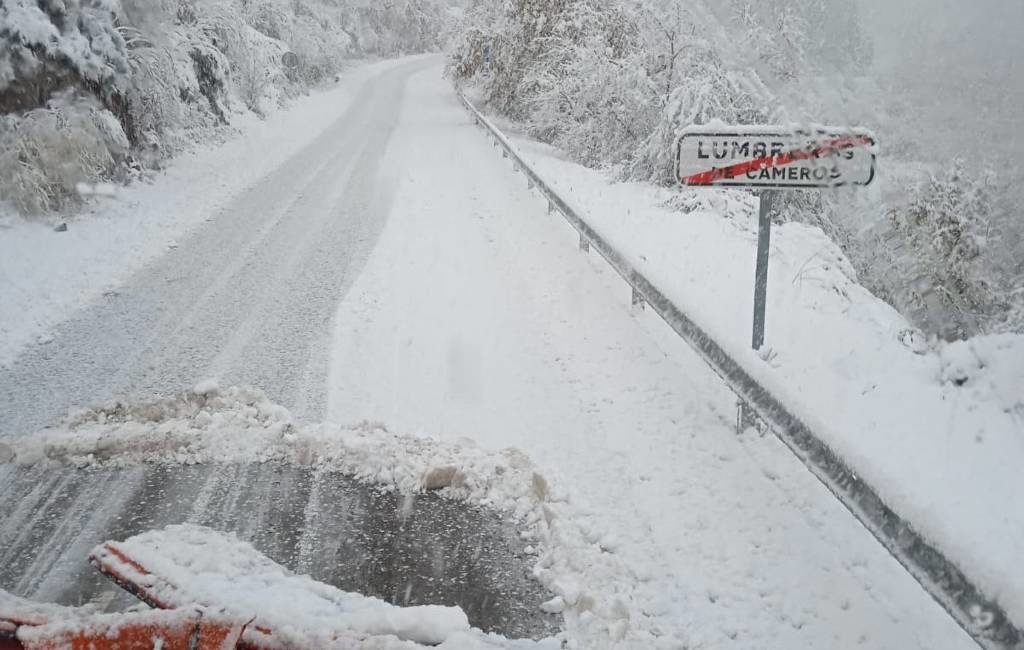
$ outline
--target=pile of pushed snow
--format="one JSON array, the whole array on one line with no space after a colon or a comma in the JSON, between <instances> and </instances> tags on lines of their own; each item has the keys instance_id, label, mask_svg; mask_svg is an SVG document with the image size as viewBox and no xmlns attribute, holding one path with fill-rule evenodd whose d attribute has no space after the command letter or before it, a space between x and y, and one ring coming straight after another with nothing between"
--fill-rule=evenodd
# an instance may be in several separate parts
<instances>
[{"instance_id":1,"label":"pile of pushed snow","mask_svg":"<svg viewBox=\"0 0 1024 650\"><path fill-rule=\"evenodd\" d=\"M1024 417L1024 342L1024 336L1008 334L975 337L965 341L958 341L944 346L939 350L941 381L953 384L978 402L993 398L1004 412Z\"/></svg>"},{"instance_id":2,"label":"pile of pushed snow","mask_svg":"<svg viewBox=\"0 0 1024 650\"><path fill-rule=\"evenodd\" d=\"M348 474L361 480L407 493L436 489L443 496L501 510L517 524L527 552L537 558L532 574L555 595L541 609L563 614L566 631L560 635L573 647L600 648L622 645L649 648L678 648L682 641L661 632L634 594L642 585L636 572L617 555L601 530L582 523L588 518L537 470L526 455L517 449L486 450L465 439L452 443L392 433L380 424L364 423L348 427L297 425L287 410L269 401L261 391L243 388L220 389L213 382L204 382L188 392L169 398L138 402L122 400L79 412L60 426L12 441L9 448L15 463L71 465L77 467L123 467L146 463L246 463L281 462Z\"/></svg>"},{"instance_id":3,"label":"pile of pushed snow","mask_svg":"<svg viewBox=\"0 0 1024 650\"><path fill-rule=\"evenodd\" d=\"M219 389L215 382L202 382L193 389L177 396L141 402L117 400L72 414L59 427L46 430L20 440L12 447L16 463L52 461L79 466L102 463L108 465L129 465L144 462L194 463L207 461L238 462L258 462L282 457L274 449L287 441L294 427L290 413L285 409L270 402L262 392L241 388Z\"/></svg>"}]
</instances>

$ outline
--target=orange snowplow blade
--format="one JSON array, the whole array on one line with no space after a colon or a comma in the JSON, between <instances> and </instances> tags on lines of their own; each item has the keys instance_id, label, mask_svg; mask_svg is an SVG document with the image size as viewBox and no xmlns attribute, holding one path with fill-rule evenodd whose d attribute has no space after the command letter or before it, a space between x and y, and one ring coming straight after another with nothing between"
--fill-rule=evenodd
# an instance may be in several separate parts
<instances>
[{"instance_id":1,"label":"orange snowplow blade","mask_svg":"<svg viewBox=\"0 0 1024 650\"><path fill-rule=\"evenodd\" d=\"M31 602L0 590L0 650L152 650L155 646L167 650L228 650L238 647L245 626L241 623L224 619L196 608L103 614L97 614L87 609Z\"/></svg>"},{"instance_id":2,"label":"orange snowplow blade","mask_svg":"<svg viewBox=\"0 0 1024 650\"><path fill-rule=\"evenodd\" d=\"M106 575L123 589L153 607L168 610L172 610L180 605L176 602L169 602L166 597L160 595L155 585L174 586L165 578L157 579L147 568L131 557L115 542L106 542L93 551L89 556L89 561L102 573ZM258 624L252 624L241 631L245 633L245 640L239 638L236 642L240 648L260 650L279 646L273 641L271 630ZM200 603L204 605L216 606L216 603Z\"/></svg>"},{"instance_id":3,"label":"orange snowplow blade","mask_svg":"<svg viewBox=\"0 0 1024 650\"><path fill-rule=\"evenodd\" d=\"M25 650L152 650L155 646L165 650L229 650L237 647L242 631L242 625L205 619L199 612L182 612L178 610L118 614L93 617L72 623L62 622L38 626L24 626L18 630L17 639Z\"/></svg>"},{"instance_id":4,"label":"orange snowplow blade","mask_svg":"<svg viewBox=\"0 0 1024 650\"><path fill-rule=\"evenodd\" d=\"M0 638L13 642L12 648L90 650L158 648L165 650L223 650L233 648L245 650L351 650L364 647L372 638L391 638L404 647L436 646L471 630L466 614L459 608L437 605L399 607L378 599L344 591L287 570L240 539L201 526L182 524L137 535L122 542L103 542L90 553L89 561L123 588L157 609L115 614L96 614L93 608L72 608L32 602L0 591Z\"/></svg>"},{"instance_id":5,"label":"orange snowplow blade","mask_svg":"<svg viewBox=\"0 0 1024 650\"><path fill-rule=\"evenodd\" d=\"M163 609L171 609L175 607L175 603L170 603L159 597L153 588L147 588L144 584L151 573L144 567L118 548L117 544L113 542L107 542L90 554L89 561L102 573L109 577L119 586L152 607Z\"/></svg>"}]
</instances>

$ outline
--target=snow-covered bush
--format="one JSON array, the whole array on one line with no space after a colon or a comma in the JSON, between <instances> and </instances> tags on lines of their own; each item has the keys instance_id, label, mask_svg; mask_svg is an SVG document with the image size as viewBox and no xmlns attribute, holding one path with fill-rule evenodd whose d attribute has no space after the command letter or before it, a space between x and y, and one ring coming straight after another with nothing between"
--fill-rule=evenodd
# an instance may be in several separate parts
<instances>
[{"instance_id":1,"label":"snow-covered bush","mask_svg":"<svg viewBox=\"0 0 1024 650\"><path fill-rule=\"evenodd\" d=\"M296 68L292 74L293 80L302 85L311 85L321 82L339 69L343 59L338 56L338 52L349 53L352 49L351 38L338 27L334 29L326 30L322 28L326 20L321 21L309 14L304 14L297 17L288 27L286 34L286 41L290 46L290 51L296 55Z\"/></svg>"},{"instance_id":2,"label":"snow-covered bush","mask_svg":"<svg viewBox=\"0 0 1024 650\"><path fill-rule=\"evenodd\" d=\"M389 56L407 53L433 51L438 50L441 43L440 38L444 30L446 3L439 0L385 0L354 7L349 16L348 31L355 36L355 45L361 52Z\"/></svg>"},{"instance_id":3,"label":"snow-covered bush","mask_svg":"<svg viewBox=\"0 0 1024 650\"><path fill-rule=\"evenodd\" d=\"M532 134L565 150L583 163L598 166L628 162L637 140L646 134L657 112L651 101L656 92L646 75L642 51L636 47L636 25L632 15L581 1L561 16L537 19L555 20L556 28L540 37L543 50L531 59L515 91L527 111L529 128Z\"/></svg>"},{"instance_id":4,"label":"snow-covered bush","mask_svg":"<svg viewBox=\"0 0 1024 650\"><path fill-rule=\"evenodd\" d=\"M987 172L974 176L968 174L962 160L954 159L948 171L909 188L907 205L888 212L894 232L899 239L894 256L895 276L904 280L902 289L894 292L897 300L920 320L935 324L939 333L948 338L963 338L971 334L987 332L1010 318L1014 308L1014 293L1020 289L1005 284L1002 278L1012 277L1012 269L998 267L1015 261L1002 258L1010 251L993 246L1003 233L999 233L996 208L992 199L1000 194L995 173Z\"/></svg>"},{"instance_id":5,"label":"snow-covered bush","mask_svg":"<svg viewBox=\"0 0 1024 650\"><path fill-rule=\"evenodd\" d=\"M647 61L639 36L639 14L632 9L612 3L589 0L565 0L558 2L515 0L507 4L481 0L470 5L462 21L460 36L454 45L449 71L454 78L464 81L476 78L489 102L508 115L525 120L532 135L557 145L584 163L594 165L621 165L629 162L637 141L648 134L659 110L658 92L647 72ZM484 49L491 50L490 65L484 62Z\"/></svg>"},{"instance_id":6,"label":"snow-covered bush","mask_svg":"<svg viewBox=\"0 0 1024 650\"><path fill-rule=\"evenodd\" d=\"M268 104L272 104L275 99L276 90L283 85L283 72L281 68L281 58L287 50L286 45L252 28L244 29L240 38L231 52L231 67L236 89L240 98L249 109L259 115L264 115Z\"/></svg>"},{"instance_id":7,"label":"snow-covered bush","mask_svg":"<svg viewBox=\"0 0 1024 650\"><path fill-rule=\"evenodd\" d=\"M753 94L744 86L741 75L724 67L717 53L711 49L694 49L682 60L687 74L678 86L674 88L656 124L647 137L641 140L630 172L633 177L662 184L674 183L675 146L683 128L692 124L704 124L712 120L720 120L726 123L737 124L763 123L766 119Z\"/></svg>"},{"instance_id":8,"label":"snow-covered bush","mask_svg":"<svg viewBox=\"0 0 1024 650\"><path fill-rule=\"evenodd\" d=\"M641 60L634 53L615 58L609 56L603 39L589 38L557 67L557 77L546 70L536 77L529 77L523 82L535 85L525 101L530 113L528 125L532 134L561 148L581 162L593 166L628 164L638 141L646 135L657 116L656 107L651 102L654 90L644 72Z\"/></svg>"},{"instance_id":9,"label":"snow-covered bush","mask_svg":"<svg viewBox=\"0 0 1024 650\"><path fill-rule=\"evenodd\" d=\"M84 179L111 178L128 151L128 141L115 117L91 99L68 94L55 97L45 107L34 109L22 115L5 115L0 118L0 179L4 179L0 199L25 212L38 212L56 208L75 197L75 184Z\"/></svg>"}]
</instances>

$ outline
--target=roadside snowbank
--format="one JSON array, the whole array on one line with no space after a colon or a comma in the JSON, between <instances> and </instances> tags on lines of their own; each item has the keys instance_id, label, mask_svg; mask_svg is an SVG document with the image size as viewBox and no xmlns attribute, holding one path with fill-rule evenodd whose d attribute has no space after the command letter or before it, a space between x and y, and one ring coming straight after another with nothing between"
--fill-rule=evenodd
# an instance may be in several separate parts
<instances>
[{"instance_id":1,"label":"roadside snowbank","mask_svg":"<svg viewBox=\"0 0 1024 650\"><path fill-rule=\"evenodd\" d=\"M788 404L902 514L1004 605L1017 622L1024 619L1024 566L1017 560L1024 543L1024 513L1011 505L1024 501L1024 390L1024 336L988 336L951 344L929 343L893 309L861 287L843 254L820 230L793 222L773 228L768 291L766 346L759 355L749 348L756 235L756 202L741 192L716 190L678 192L638 183L612 183L605 175L565 160L556 150L521 137L512 138L522 155L539 173L639 270L705 329L754 376Z\"/></svg>"},{"instance_id":2,"label":"roadside snowbank","mask_svg":"<svg viewBox=\"0 0 1024 650\"><path fill-rule=\"evenodd\" d=\"M312 141L342 114L359 88L373 77L414 57L360 65L343 74L338 86L297 99L290 107L261 120L250 114L240 115L236 121L239 135L221 146L214 145L179 156L150 182L117 188L113 197L86 187L86 195L95 194L83 213L67 220L67 231L56 232L52 224L30 221L0 211L0 364L8 364L25 345L49 343L48 329L105 292L112 291L135 270L167 250L193 228L215 217L219 209Z\"/></svg>"}]
</instances>

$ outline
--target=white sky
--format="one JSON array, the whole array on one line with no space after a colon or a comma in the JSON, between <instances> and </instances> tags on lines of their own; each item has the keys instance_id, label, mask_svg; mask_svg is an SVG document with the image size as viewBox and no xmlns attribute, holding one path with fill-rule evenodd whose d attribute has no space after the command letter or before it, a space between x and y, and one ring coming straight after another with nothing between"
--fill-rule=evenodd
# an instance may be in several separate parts
<instances>
[{"instance_id":1,"label":"white sky","mask_svg":"<svg viewBox=\"0 0 1024 650\"><path fill-rule=\"evenodd\" d=\"M911 109L920 117L922 137L933 137L936 154L943 155L961 152L967 157L1015 159L1024 143L1024 30L1024 0L860 0L864 9L865 28L874 35L876 72L883 84L904 95Z\"/></svg>"}]
</instances>

